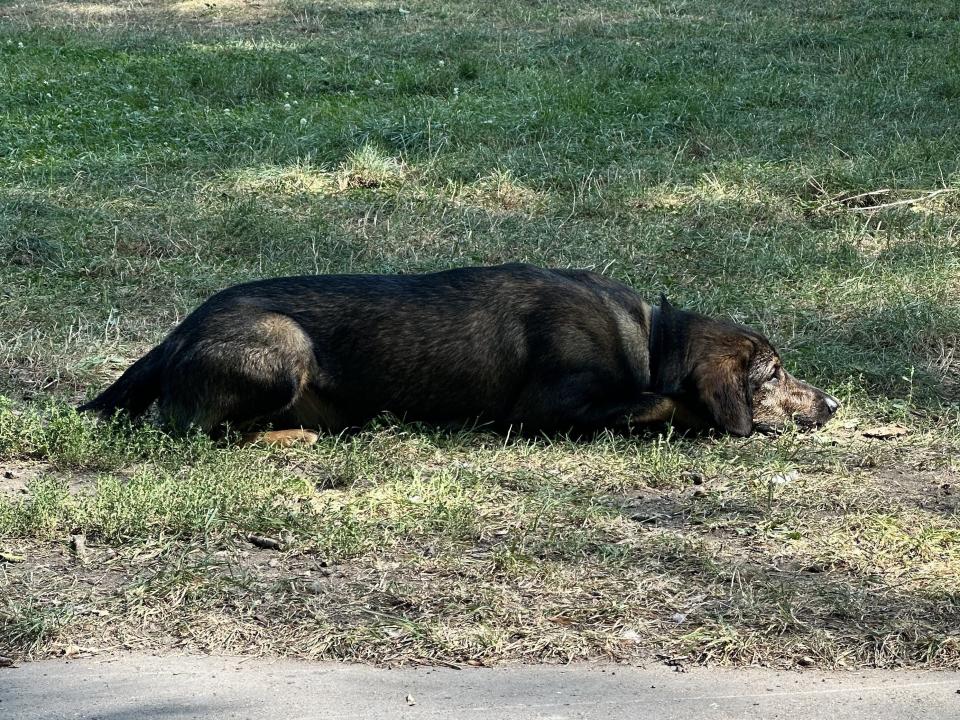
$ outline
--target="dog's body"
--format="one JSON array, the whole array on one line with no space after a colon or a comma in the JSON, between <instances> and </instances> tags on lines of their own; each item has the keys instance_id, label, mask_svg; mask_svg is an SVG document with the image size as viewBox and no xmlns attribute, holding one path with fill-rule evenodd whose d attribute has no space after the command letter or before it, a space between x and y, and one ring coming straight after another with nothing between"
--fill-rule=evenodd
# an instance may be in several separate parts
<instances>
[{"instance_id":1,"label":"dog's body","mask_svg":"<svg viewBox=\"0 0 960 720\"><path fill-rule=\"evenodd\" d=\"M665 300L659 308L648 305L630 288L593 272L511 265L465 268L423 275L339 275L280 278L233 286L211 297L105 391L80 409L109 414L122 410L139 417L156 400L162 417L178 432L195 426L211 433L226 425L242 429L264 426L334 430L360 426L385 411L404 419L434 423L484 422L529 432L589 432L668 422L692 429L716 428L739 436L792 419L809 426L824 422L839 406L832 397L784 373L768 340L748 329L672 308Z\"/></svg>"}]
</instances>

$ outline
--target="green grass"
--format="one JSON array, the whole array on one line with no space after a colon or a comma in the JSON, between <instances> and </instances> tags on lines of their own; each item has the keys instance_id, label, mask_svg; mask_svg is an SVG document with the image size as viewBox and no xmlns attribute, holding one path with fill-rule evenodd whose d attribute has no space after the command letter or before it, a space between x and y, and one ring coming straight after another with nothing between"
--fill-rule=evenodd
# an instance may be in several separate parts
<instances>
[{"instance_id":1,"label":"green grass","mask_svg":"<svg viewBox=\"0 0 960 720\"><path fill-rule=\"evenodd\" d=\"M0 651L32 657L82 648L178 647L371 660L485 663L672 654L703 662L845 665L960 665L956 636L960 536L953 493L960 447L960 244L960 175L958 11L949 1L742 2L483 4L422 0L410 3L263 2L254 14L242 4L139 4L135 10L84 3L0 4L0 415L0 526L0 549L27 557L23 564L0 564ZM676 305L748 322L772 337L792 370L842 399L842 415L820 435L754 439L601 438L591 443L525 441L381 424L355 437L326 438L310 450L228 449L197 438L176 442L153 429L93 424L65 407L102 386L213 291L238 281L279 274L337 271L414 271L509 260L602 269L652 298L664 290ZM863 437L865 427L900 423L909 433L886 442ZM283 540L283 551L261 550L246 541L249 532ZM85 533L89 558L71 556L68 539Z\"/></svg>"}]
</instances>

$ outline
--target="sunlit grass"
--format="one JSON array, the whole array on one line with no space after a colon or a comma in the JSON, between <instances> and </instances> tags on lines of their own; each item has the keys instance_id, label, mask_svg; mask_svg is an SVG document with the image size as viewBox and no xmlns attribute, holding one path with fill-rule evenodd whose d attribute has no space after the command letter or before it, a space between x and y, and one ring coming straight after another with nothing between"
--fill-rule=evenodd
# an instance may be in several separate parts
<instances>
[{"instance_id":1,"label":"sunlit grass","mask_svg":"<svg viewBox=\"0 0 960 720\"><path fill-rule=\"evenodd\" d=\"M957 509L960 285L957 100L960 57L950 49L960 18L951 3L730 4L705 0L667 4L489 3L265 2L254 12L237 3L22 3L0 9L0 363L0 524L0 549L27 560L0 565L0 646L37 657L75 646L166 647L383 661L497 662L676 654L701 662L956 665ZM666 437L530 440L378 424L355 436L324 438L312 449L274 451L168 438L150 425L96 424L67 407L110 380L207 296L227 285L257 277L318 272L408 272L513 260L601 269L653 299L664 291L676 305L743 321L771 335L791 370L839 396L845 408L820 434L739 440ZM862 430L893 422L907 434L887 441L866 438ZM79 559L68 543L75 533L87 537L88 557ZM250 534L277 540L280 551L251 545Z\"/></svg>"}]
</instances>

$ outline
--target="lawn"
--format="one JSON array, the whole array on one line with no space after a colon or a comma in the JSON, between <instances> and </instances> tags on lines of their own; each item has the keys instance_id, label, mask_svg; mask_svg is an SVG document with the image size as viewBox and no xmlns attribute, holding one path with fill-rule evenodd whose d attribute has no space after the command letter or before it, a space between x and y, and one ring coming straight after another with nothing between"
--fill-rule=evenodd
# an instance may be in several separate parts
<instances>
[{"instance_id":1,"label":"lawn","mask_svg":"<svg viewBox=\"0 0 960 720\"><path fill-rule=\"evenodd\" d=\"M23 658L150 649L464 665L587 659L836 667L960 665L960 131L960 8L949 0L487 2L242 0L97 2L0 2L0 549L0 655ZM304 449L240 448L77 416L72 405L106 384L213 291L244 279L316 272L409 272L512 260L600 269L654 299L663 291L675 305L745 322L771 336L791 370L842 399L842 413L820 433L744 438L604 437L588 442L445 432L384 421Z\"/></svg>"}]
</instances>

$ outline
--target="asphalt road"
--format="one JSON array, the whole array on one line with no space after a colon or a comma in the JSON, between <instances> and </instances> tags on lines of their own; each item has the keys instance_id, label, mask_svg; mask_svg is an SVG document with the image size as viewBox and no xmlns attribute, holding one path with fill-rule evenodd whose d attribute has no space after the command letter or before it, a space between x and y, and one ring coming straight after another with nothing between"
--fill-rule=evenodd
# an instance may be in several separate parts
<instances>
[{"instance_id":1,"label":"asphalt road","mask_svg":"<svg viewBox=\"0 0 960 720\"><path fill-rule=\"evenodd\" d=\"M943 720L960 718L960 673L879 671L849 673L783 672L762 669L724 670L696 668L683 673L659 665L644 669L596 665L511 667L496 669L377 669L364 666L216 657L162 657L125 655L111 658L39 662L0 670L0 719L11 720L97 719L102 720L185 720L189 718L237 718L291 720L437 720L555 720L579 718L626 720L785 718L875 719L880 718Z\"/></svg>"}]
</instances>

